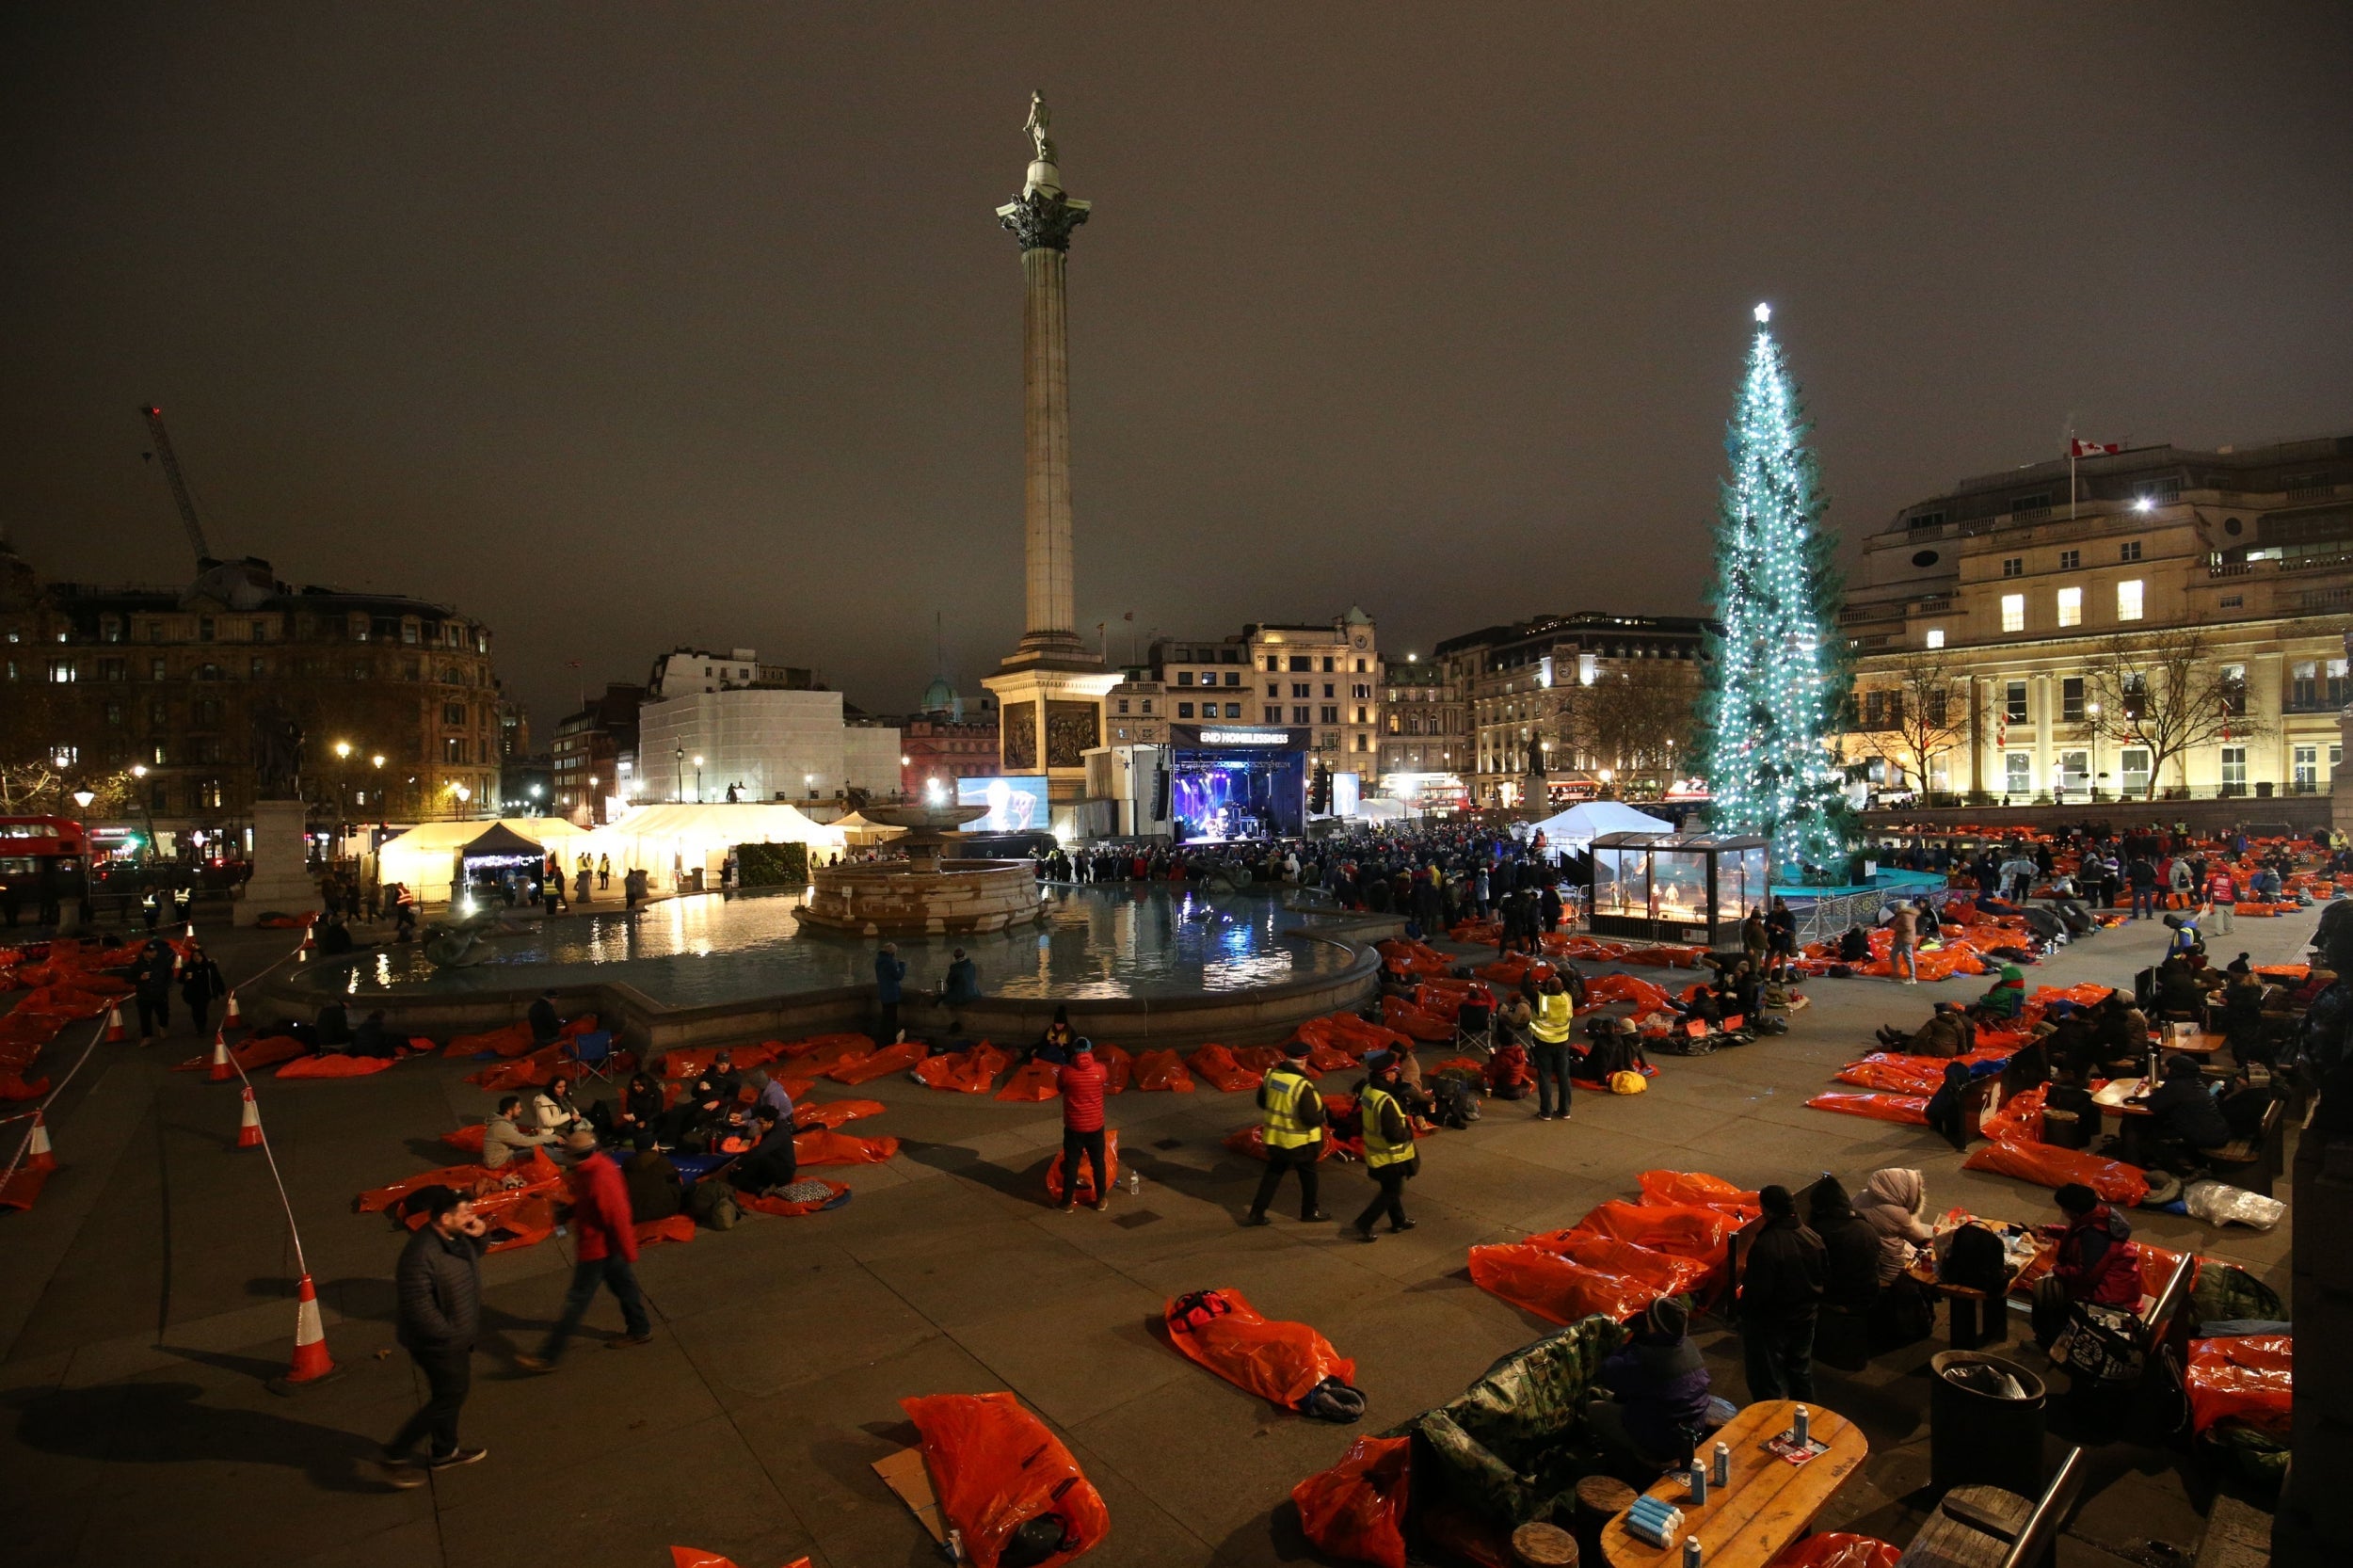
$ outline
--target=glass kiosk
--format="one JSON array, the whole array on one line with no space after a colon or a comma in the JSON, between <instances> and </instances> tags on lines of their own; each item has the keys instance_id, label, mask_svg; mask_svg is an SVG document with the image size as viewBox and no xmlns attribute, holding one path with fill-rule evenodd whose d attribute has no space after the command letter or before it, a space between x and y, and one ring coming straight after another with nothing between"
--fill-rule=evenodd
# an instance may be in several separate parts
<instances>
[{"instance_id":1,"label":"glass kiosk","mask_svg":"<svg viewBox=\"0 0 2353 1568\"><path fill-rule=\"evenodd\" d=\"M1617 833L1595 838L1591 847L1591 881L1588 891L1589 926L1594 936L1630 937L1710 947L1739 945L1739 924L1750 908L1769 906L1769 841L1759 837L1667 833Z\"/></svg>"}]
</instances>

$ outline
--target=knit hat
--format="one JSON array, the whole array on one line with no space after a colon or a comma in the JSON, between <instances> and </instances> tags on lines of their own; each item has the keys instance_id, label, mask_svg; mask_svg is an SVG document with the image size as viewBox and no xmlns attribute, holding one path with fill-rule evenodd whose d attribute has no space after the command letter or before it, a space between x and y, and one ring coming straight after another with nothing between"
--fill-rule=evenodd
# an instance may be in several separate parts
<instances>
[{"instance_id":1,"label":"knit hat","mask_svg":"<svg viewBox=\"0 0 2353 1568\"><path fill-rule=\"evenodd\" d=\"M2068 1183L2058 1188L2054 1195L2057 1206L2069 1214L2079 1216L2089 1212L2099 1202L2097 1192L2082 1183Z\"/></svg>"},{"instance_id":2,"label":"knit hat","mask_svg":"<svg viewBox=\"0 0 2353 1568\"><path fill-rule=\"evenodd\" d=\"M1680 1296L1665 1295L1654 1301L1645 1313L1645 1325L1650 1331L1662 1336L1680 1339L1688 1333L1689 1308Z\"/></svg>"}]
</instances>

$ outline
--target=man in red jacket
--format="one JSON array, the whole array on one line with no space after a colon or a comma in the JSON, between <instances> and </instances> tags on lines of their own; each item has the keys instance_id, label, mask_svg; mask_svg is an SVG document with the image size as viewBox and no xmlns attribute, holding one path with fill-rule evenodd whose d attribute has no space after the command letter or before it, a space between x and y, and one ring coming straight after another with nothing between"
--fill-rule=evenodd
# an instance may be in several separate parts
<instances>
[{"instance_id":1,"label":"man in red jacket","mask_svg":"<svg viewBox=\"0 0 2353 1568\"><path fill-rule=\"evenodd\" d=\"M1109 1186L1106 1162L1104 1099L1107 1073L1093 1054L1091 1042L1081 1036L1073 1044L1070 1060L1056 1070L1064 1114L1064 1212L1073 1212L1078 1205L1080 1156L1088 1160L1096 1198L1094 1208L1098 1213L1108 1210Z\"/></svg>"},{"instance_id":2,"label":"man in red jacket","mask_svg":"<svg viewBox=\"0 0 2353 1568\"><path fill-rule=\"evenodd\" d=\"M537 1355L517 1354L516 1364L534 1373L552 1371L569 1336L578 1328L600 1283L609 1287L623 1309L625 1335L607 1341L607 1349L621 1349L650 1342L651 1328L632 1265L638 1255L632 1212L624 1178L616 1165L598 1152L594 1132L580 1128L568 1135L565 1146L575 1161L566 1176L572 1208L570 1221L577 1242L574 1273L558 1321Z\"/></svg>"}]
</instances>

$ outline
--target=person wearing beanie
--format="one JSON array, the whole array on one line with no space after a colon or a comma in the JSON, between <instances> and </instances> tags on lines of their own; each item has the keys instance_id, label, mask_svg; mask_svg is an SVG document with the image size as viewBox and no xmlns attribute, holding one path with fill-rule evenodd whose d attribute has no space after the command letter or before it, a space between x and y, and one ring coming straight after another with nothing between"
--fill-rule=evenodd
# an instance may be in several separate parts
<instances>
[{"instance_id":1,"label":"person wearing beanie","mask_svg":"<svg viewBox=\"0 0 2353 1568\"><path fill-rule=\"evenodd\" d=\"M1710 1392L1710 1377L1700 1351L1688 1335L1689 1306L1682 1296L1661 1296L1635 1322L1630 1342L1602 1364L1594 1383L1615 1399L1596 1398L1583 1409L1585 1423L1629 1478L1645 1483L1677 1462L1705 1424Z\"/></svg>"},{"instance_id":2,"label":"person wearing beanie","mask_svg":"<svg viewBox=\"0 0 2353 1568\"><path fill-rule=\"evenodd\" d=\"M1262 1136L1267 1163L1243 1224L1256 1226L1269 1224L1266 1213L1287 1171L1297 1171L1301 1189L1303 1224L1325 1221L1331 1217L1319 1207L1317 1162L1323 1148L1325 1116L1323 1105L1307 1073L1307 1043L1295 1039L1283 1046L1284 1059L1266 1074L1256 1097L1263 1114Z\"/></svg>"},{"instance_id":3,"label":"person wearing beanie","mask_svg":"<svg viewBox=\"0 0 2353 1568\"><path fill-rule=\"evenodd\" d=\"M1739 1287L1740 1326L1751 1400L1812 1399L1812 1352L1818 1310L1827 1280L1827 1259L1822 1239L1800 1221L1794 1197L1786 1188L1776 1184L1760 1189L1761 1218L1746 1229Z\"/></svg>"},{"instance_id":4,"label":"person wearing beanie","mask_svg":"<svg viewBox=\"0 0 2353 1568\"><path fill-rule=\"evenodd\" d=\"M571 1224L576 1243L574 1273L557 1322L537 1354L517 1354L515 1363L529 1372L552 1372L571 1334L577 1330L600 1284L610 1288L621 1306L626 1333L606 1342L610 1350L650 1342L651 1326L632 1267L639 1251L627 1188L618 1166L597 1151L595 1134L583 1126L567 1136L566 1146L574 1160L567 1174Z\"/></svg>"},{"instance_id":5,"label":"person wearing beanie","mask_svg":"<svg viewBox=\"0 0 2353 1568\"><path fill-rule=\"evenodd\" d=\"M2042 1235L2055 1240L2052 1270L2037 1287L2032 1314L2033 1332L2039 1343L2048 1349L2079 1304L2126 1308L2137 1307L2142 1293L2138 1255L2128 1222L2086 1185L2071 1182L2057 1189L2054 1201L2067 1218L2063 1224L2042 1227Z\"/></svg>"},{"instance_id":6,"label":"person wearing beanie","mask_svg":"<svg viewBox=\"0 0 2353 1568\"><path fill-rule=\"evenodd\" d=\"M1067 1059L1055 1069L1064 1116L1063 1163L1064 1192L1062 1212L1073 1212L1078 1205L1080 1161L1082 1156L1087 1162L1096 1194L1095 1211L1108 1211L1110 1190L1107 1165L1104 1100L1108 1073L1094 1055L1090 1039L1077 1036L1068 1047Z\"/></svg>"},{"instance_id":7,"label":"person wearing beanie","mask_svg":"<svg viewBox=\"0 0 2353 1568\"><path fill-rule=\"evenodd\" d=\"M1392 1235L1415 1227L1401 1207L1402 1183L1418 1173L1419 1160L1412 1124L1400 1092L1398 1057L1392 1051L1381 1050L1368 1055L1364 1063L1368 1075L1358 1093L1365 1162L1379 1190L1349 1233L1361 1243L1376 1240L1371 1224L1385 1211Z\"/></svg>"}]
</instances>

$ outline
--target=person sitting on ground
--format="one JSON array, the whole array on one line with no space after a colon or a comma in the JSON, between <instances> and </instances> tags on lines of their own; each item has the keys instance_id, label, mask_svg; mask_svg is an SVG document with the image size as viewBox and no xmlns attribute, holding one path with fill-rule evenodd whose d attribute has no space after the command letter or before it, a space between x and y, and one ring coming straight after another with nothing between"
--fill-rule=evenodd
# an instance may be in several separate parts
<instances>
[{"instance_id":1,"label":"person sitting on ground","mask_svg":"<svg viewBox=\"0 0 2353 1568\"><path fill-rule=\"evenodd\" d=\"M2161 1080L2145 1102L2152 1120L2150 1136L2158 1164L2180 1175L2203 1171L2202 1154L2231 1142L2231 1128L2203 1078L2196 1057L2179 1053L2164 1062Z\"/></svg>"},{"instance_id":2,"label":"person sitting on ground","mask_svg":"<svg viewBox=\"0 0 2353 1568\"><path fill-rule=\"evenodd\" d=\"M697 1078L682 1091L677 1103L664 1112L655 1128L657 1142L661 1147L696 1153L707 1152L714 1137L729 1127L729 1109L708 1077Z\"/></svg>"},{"instance_id":3,"label":"person sitting on ground","mask_svg":"<svg viewBox=\"0 0 2353 1568\"><path fill-rule=\"evenodd\" d=\"M1757 968L1744 959L1723 974L1719 985L1720 1004L1726 1017L1737 1016L1753 1023L1762 1013L1762 983Z\"/></svg>"},{"instance_id":4,"label":"person sitting on ground","mask_svg":"<svg viewBox=\"0 0 2353 1568\"><path fill-rule=\"evenodd\" d=\"M1960 1055L1969 1048L1970 1032L1967 1020L1956 1003L1937 1002L1926 1023L1908 1036L1890 1026L1884 1026L1877 1032L1881 1045L1888 1050L1927 1057L1948 1058Z\"/></svg>"},{"instance_id":5,"label":"person sitting on ground","mask_svg":"<svg viewBox=\"0 0 2353 1568\"><path fill-rule=\"evenodd\" d=\"M756 1107L752 1120L758 1138L753 1147L728 1167L728 1182L738 1190L758 1194L792 1185L798 1172L792 1123L779 1117L772 1106Z\"/></svg>"},{"instance_id":6,"label":"person sitting on ground","mask_svg":"<svg viewBox=\"0 0 2353 1568\"><path fill-rule=\"evenodd\" d=\"M1705 1432L1711 1382L1704 1358L1688 1333L1689 1308L1680 1296L1661 1296L1645 1310L1626 1345L1606 1360L1594 1374L1594 1384L1614 1398L1594 1398L1583 1409L1583 1420L1628 1480L1641 1480L1645 1485L1670 1467L1685 1462L1699 1435Z\"/></svg>"},{"instance_id":7,"label":"person sitting on ground","mask_svg":"<svg viewBox=\"0 0 2353 1568\"><path fill-rule=\"evenodd\" d=\"M780 1119L790 1125L795 1120L795 1108L789 1090L781 1080L763 1070L756 1070L749 1075L748 1083L755 1095L754 1106L766 1105L776 1110Z\"/></svg>"},{"instance_id":8,"label":"person sitting on ground","mask_svg":"<svg viewBox=\"0 0 2353 1568\"><path fill-rule=\"evenodd\" d=\"M643 1070L633 1073L625 1086L618 1107L601 1098L592 1104L587 1112L588 1119L606 1142L631 1142L640 1133L650 1133L664 1111L664 1097L660 1081Z\"/></svg>"},{"instance_id":9,"label":"person sitting on ground","mask_svg":"<svg viewBox=\"0 0 2353 1568\"><path fill-rule=\"evenodd\" d=\"M1838 961L1849 966L1872 962L1872 952L1868 935L1861 924L1854 924L1841 936L1838 953Z\"/></svg>"},{"instance_id":10,"label":"person sitting on ground","mask_svg":"<svg viewBox=\"0 0 2353 1568\"><path fill-rule=\"evenodd\" d=\"M561 1035L563 1024L555 1007L556 992L548 989L536 999L527 1011L527 1019L535 1047L543 1047L554 1043Z\"/></svg>"},{"instance_id":11,"label":"person sitting on ground","mask_svg":"<svg viewBox=\"0 0 2353 1568\"><path fill-rule=\"evenodd\" d=\"M979 983L977 966L961 947L952 950L952 959L943 978L939 994L941 1004L953 1008L981 999L982 994Z\"/></svg>"},{"instance_id":12,"label":"person sitting on ground","mask_svg":"<svg viewBox=\"0 0 2353 1568\"><path fill-rule=\"evenodd\" d=\"M1056 1066L1064 1065L1068 1060L1070 1049L1078 1037L1069 1021L1066 1006L1057 1005L1052 1020L1025 1058L1025 1063L1030 1060L1044 1060Z\"/></svg>"},{"instance_id":13,"label":"person sitting on ground","mask_svg":"<svg viewBox=\"0 0 2353 1568\"><path fill-rule=\"evenodd\" d=\"M312 1046L321 1054L344 1051L352 1043L352 1032L345 1005L340 998L330 998L318 1011L313 1026Z\"/></svg>"},{"instance_id":14,"label":"person sitting on ground","mask_svg":"<svg viewBox=\"0 0 2353 1568\"><path fill-rule=\"evenodd\" d=\"M518 1124L523 1102L520 1096L509 1094L498 1100L495 1113L486 1122L481 1163L488 1169L499 1169L518 1159L528 1159L531 1149L552 1145L556 1142L556 1134L526 1128Z\"/></svg>"},{"instance_id":15,"label":"person sitting on ground","mask_svg":"<svg viewBox=\"0 0 2353 1568\"><path fill-rule=\"evenodd\" d=\"M1487 1093L1496 1099L1515 1100L1527 1097L1534 1087L1536 1081L1527 1048L1516 1039L1512 1039L1492 1052L1484 1067Z\"/></svg>"},{"instance_id":16,"label":"person sitting on ground","mask_svg":"<svg viewBox=\"0 0 2353 1568\"><path fill-rule=\"evenodd\" d=\"M403 1039L388 1028L383 1010L371 1010L352 1032L347 1054L359 1057L392 1059L397 1057L404 1043Z\"/></svg>"},{"instance_id":17,"label":"person sitting on ground","mask_svg":"<svg viewBox=\"0 0 2353 1568\"><path fill-rule=\"evenodd\" d=\"M724 1106L731 1109L738 1106L744 1082L744 1074L734 1067L731 1050L724 1048L715 1053L711 1068L702 1076L719 1096Z\"/></svg>"},{"instance_id":18,"label":"person sitting on ground","mask_svg":"<svg viewBox=\"0 0 2353 1568\"><path fill-rule=\"evenodd\" d=\"M535 1094L530 1106L530 1120L534 1130L552 1134L559 1138L568 1135L583 1119L573 1103L570 1080L568 1075L557 1074L547 1086Z\"/></svg>"},{"instance_id":19,"label":"person sitting on ground","mask_svg":"<svg viewBox=\"0 0 2353 1568\"><path fill-rule=\"evenodd\" d=\"M656 1149L652 1133L647 1129L634 1135L632 1157L622 1164L622 1173L633 1217L639 1222L659 1221L681 1212L684 1201L684 1180L676 1166Z\"/></svg>"},{"instance_id":20,"label":"person sitting on ground","mask_svg":"<svg viewBox=\"0 0 2353 1568\"><path fill-rule=\"evenodd\" d=\"M2132 1241L2129 1223L2088 1186L2071 1182L2057 1189L2054 1201L2067 1218L2062 1224L2039 1226L2039 1233L2055 1242L2051 1271L2036 1288L2032 1316L2034 1336L2047 1351L2075 1306L2084 1304L2136 1309L2142 1295L2138 1251Z\"/></svg>"},{"instance_id":21,"label":"person sitting on ground","mask_svg":"<svg viewBox=\"0 0 2353 1568\"><path fill-rule=\"evenodd\" d=\"M1573 1067L1573 1074L1584 1080L1608 1086L1617 1073L1629 1072L1645 1076L1649 1064L1641 1042L1640 1028L1631 1017L1600 1021L1604 1029L1593 1036L1581 1068Z\"/></svg>"},{"instance_id":22,"label":"person sitting on ground","mask_svg":"<svg viewBox=\"0 0 2353 1568\"><path fill-rule=\"evenodd\" d=\"M2023 1010L2025 998L2025 979L2021 968L2015 963L2004 963L1998 972L1995 982L1978 1000L1975 1009L1981 1021L1991 1023L2006 1023L2016 1019Z\"/></svg>"}]
</instances>

